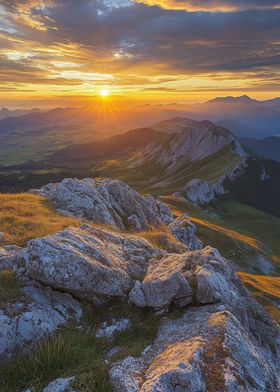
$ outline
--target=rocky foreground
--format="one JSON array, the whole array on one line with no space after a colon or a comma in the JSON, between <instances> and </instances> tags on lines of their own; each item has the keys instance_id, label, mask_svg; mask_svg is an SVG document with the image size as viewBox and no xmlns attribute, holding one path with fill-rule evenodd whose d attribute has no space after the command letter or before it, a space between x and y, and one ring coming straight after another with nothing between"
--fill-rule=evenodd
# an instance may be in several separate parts
<instances>
[{"instance_id":1,"label":"rocky foreground","mask_svg":"<svg viewBox=\"0 0 280 392\"><path fill-rule=\"evenodd\" d=\"M230 262L224 259L217 250L210 247L203 248L195 233L195 228L186 215L175 219L167 206L150 196L142 196L120 181L104 181L66 179L59 184L51 184L42 188L39 193L50 199L54 205L61 213L78 217L84 221L79 228L72 228L30 241L25 249L10 246L2 249L0 255L0 271L13 270L23 286L20 298L0 302L0 360L13 357L15 350L29 350L33 343L43 339L63 325L75 322L79 327L82 317L82 301L88 302L97 307L113 301L125 301L133 306L152 309L161 320L155 341L138 357L129 357L107 365L113 390L117 392L171 392L268 391L275 392L280 389L279 328L258 302L250 295L234 272ZM120 331L130 327L130 319L119 319L109 326L105 324L100 326L97 336L109 339ZM156 228L169 236L170 246L157 247L142 236L141 232ZM72 378L55 380L45 388L44 392L75 391L71 386L76 374Z\"/></svg>"}]
</instances>

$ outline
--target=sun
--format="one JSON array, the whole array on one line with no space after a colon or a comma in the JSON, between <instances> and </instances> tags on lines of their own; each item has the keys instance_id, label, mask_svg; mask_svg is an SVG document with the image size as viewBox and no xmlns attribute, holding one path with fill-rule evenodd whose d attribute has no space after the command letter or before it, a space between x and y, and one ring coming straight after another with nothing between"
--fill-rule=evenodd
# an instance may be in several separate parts
<instances>
[{"instance_id":1,"label":"sun","mask_svg":"<svg viewBox=\"0 0 280 392\"><path fill-rule=\"evenodd\" d=\"M106 97L110 95L110 93L108 89L104 89L100 90L100 93L99 93L101 97Z\"/></svg>"}]
</instances>

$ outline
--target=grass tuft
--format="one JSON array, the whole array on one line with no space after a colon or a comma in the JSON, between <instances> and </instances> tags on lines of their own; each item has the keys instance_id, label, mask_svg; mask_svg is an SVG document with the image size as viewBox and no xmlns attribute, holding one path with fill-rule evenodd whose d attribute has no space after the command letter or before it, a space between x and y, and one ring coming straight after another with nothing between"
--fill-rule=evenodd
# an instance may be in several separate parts
<instances>
[{"instance_id":1,"label":"grass tuft","mask_svg":"<svg viewBox=\"0 0 280 392\"><path fill-rule=\"evenodd\" d=\"M104 361L107 352L113 347L122 346L122 351L110 360L115 361L130 355L140 355L144 349L155 339L160 320L154 316L152 311L137 308L124 303L113 303L99 307L85 306L84 313L84 322L81 328L68 326L61 329L51 337L35 346L31 353L19 354L11 360L4 361L0 367L1 392L16 392L30 388L34 392L41 392L44 387L57 378L76 376L72 387L80 392L113 392L109 381L108 372L109 368ZM108 316L112 318L125 317L131 319L131 327L125 331L116 334L113 341L109 342L103 339L96 339L95 334L97 329L103 321L108 320Z\"/></svg>"},{"instance_id":2,"label":"grass tuft","mask_svg":"<svg viewBox=\"0 0 280 392\"><path fill-rule=\"evenodd\" d=\"M9 303L18 301L20 297L24 296L23 295L21 291L21 287L20 283L16 277L14 272L10 270L5 270L1 272L0 273L0 304L6 303L9 302Z\"/></svg>"},{"instance_id":3,"label":"grass tuft","mask_svg":"<svg viewBox=\"0 0 280 392\"><path fill-rule=\"evenodd\" d=\"M29 388L35 392L40 391L50 382L59 377L64 377L77 376L77 383L82 386L84 380L87 386L91 387L93 391L107 392L112 391L108 385L107 374L103 360L103 356L108 348L108 344L102 340L96 339L93 332L89 331L85 332L74 328L66 328L61 330L44 342L37 345L32 353L19 355L12 360L7 360L0 366L1 392L15 392ZM78 377L81 373L81 379Z\"/></svg>"}]
</instances>

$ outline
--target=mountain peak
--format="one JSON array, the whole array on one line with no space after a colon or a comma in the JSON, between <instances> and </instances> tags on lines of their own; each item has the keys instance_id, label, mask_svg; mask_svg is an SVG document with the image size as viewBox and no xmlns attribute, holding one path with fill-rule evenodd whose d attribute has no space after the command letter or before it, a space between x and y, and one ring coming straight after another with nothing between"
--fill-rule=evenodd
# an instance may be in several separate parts
<instances>
[{"instance_id":1,"label":"mountain peak","mask_svg":"<svg viewBox=\"0 0 280 392\"><path fill-rule=\"evenodd\" d=\"M217 126L211 123L208 126L207 122L194 122L200 126L192 127L185 127L175 134L173 133L169 135L160 143L153 143L147 146L141 159L133 165L136 167L141 165L145 162L153 162L168 173L173 173L187 166L191 163L196 162L221 150L227 146L231 147L232 153L241 157L245 155L239 143L230 132L225 128Z\"/></svg>"},{"instance_id":2,"label":"mountain peak","mask_svg":"<svg viewBox=\"0 0 280 392\"><path fill-rule=\"evenodd\" d=\"M260 102L246 95L236 97L232 96L221 97L217 97L213 99L208 101L207 103L243 103L241 104L248 103L253 103Z\"/></svg>"}]
</instances>

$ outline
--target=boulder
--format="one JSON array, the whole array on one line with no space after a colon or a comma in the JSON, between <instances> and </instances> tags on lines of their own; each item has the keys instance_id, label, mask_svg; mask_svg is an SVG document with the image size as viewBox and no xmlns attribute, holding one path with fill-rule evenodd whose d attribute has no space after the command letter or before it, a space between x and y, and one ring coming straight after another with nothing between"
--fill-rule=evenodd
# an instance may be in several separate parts
<instances>
[{"instance_id":1,"label":"boulder","mask_svg":"<svg viewBox=\"0 0 280 392\"><path fill-rule=\"evenodd\" d=\"M222 257L216 249L208 247L204 249L179 255L166 255L160 260L151 260L141 286L137 285L137 290L144 293L147 305L155 308L166 307L172 302L184 306L192 301L192 306L187 307L183 316L176 319L167 317L162 323L155 342L145 350L139 358L129 357L115 364L110 373L112 383L116 392L157 392L198 391L196 392L251 391L258 392L279 390L280 384L279 370L280 362L280 344L279 327L244 287L229 262Z\"/></svg>"},{"instance_id":2,"label":"boulder","mask_svg":"<svg viewBox=\"0 0 280 392\"><path fill-rule=\"evenodd\" d=\"M145 230L150 226L159 226L165 223L170 223L173 219L171 211L167 206L148 195L144 197L121 181L113 180L99 180L85 179L81 180L75 179L67 178L58 184L50 184L41 188L39 192L42 195L47 197L52 201L59 212L65 215L69 215L90 220L96 223L112 226L116 228L123 229L128 228L136 231Z\"/></svg>"},{"instance_id":3,"label":"boulder","mask_svg":"<svg viewBox=\"0 0 280 392\"><path fill-rule=\"evenodd\" d=\"M141 286L142 290L145 294L147 306L158 308L167 308L171 302L174 301L183 305L183 306L192 302L192 297L193 291L183 271L185 263L184 257L177 257L177 255L168 255L161 259L152 259L148 267L147 272Z\"/></svg>"},{"instance_id":4,"label":"boulder","mask_svg":"<svg viewBox=\"0 0 280 392\"><path fill-rule=\"evenodd\" d=\"M46 288L35 283L22 288L22 295L17 301L1 303L0 310L0 358L8 357L19 347L24 350L29 349L31 344L44 338L55 331L59 327L69 322L78 321L82 315L82 310L80 304L68 294L61 293L50 288Z\"/></svg>"},{"instance_id":5,"label":"boulder","mask_svg":"<svg viewBox=\"0 0 280 392\"><path fill-rule=\"evenodd\" d=\"M187 199L196 204L201 205L206 204L213 200L215 198L215 194L213 189L212 186L208 184L209 183L204 180L195 178L188 182L185 191Z\"/></svg>"},{"instance_id":6,"label":"boulder","mask_svg":"<svg viewBox=\"0 0 280 392\"><path fill-rule=\"evenodd\" d=\"M42 238L29 241L27 248L21 252L21 256L25 262L26 274L30 277L56 289L67 292L78 298L88 300L96 304L100 304L107 300L127 295L132 287L135 277L145 273L149 260L153 257L163 257L166 252L153 247L147 240L128 234L121 234L107 230L94 228L83 224L80 228L71 228Z\"/></svg>"},{"instance_id":7,"label":"boulder","mask_svg":"<svg viewBox=\"0 0 280 392\"><path fill-rule=\"evenodd\" d=\"M186 245L187 245L189 251L193 251L196 250L201 249L203 245L201 241L196 237L196 228L195 224L190 221L187 214L186 214L179 217L169 224L169 228L172 234L177 240L178 241Z\"/></svg>"},{"instance_id":8,"label":"boulder","mask_svg":"<svg viewBox=\"0 0 280 392\"><path fill-rule=\"evenodd\" d=\"M238 318L247 329L259 339L263 339L265 335L266 341L275 342L275 335L276 331L274 323L270 317L263 308L250 294L244 287L238 276L235 273L229 261L223 258L216 249L209 247L204 248L204 249L179 255L180 254L166 255L160 259L152 259L149 264L147 271L141 286L138 285L137 290L145 295L145 302L143 298L140 303L157 309L167 309L171 303L182 308L190 303L203 305L219 303L230 309L231 313ZM130 300L137 305L137 301Z\"/></svg>"}]
</instances>

